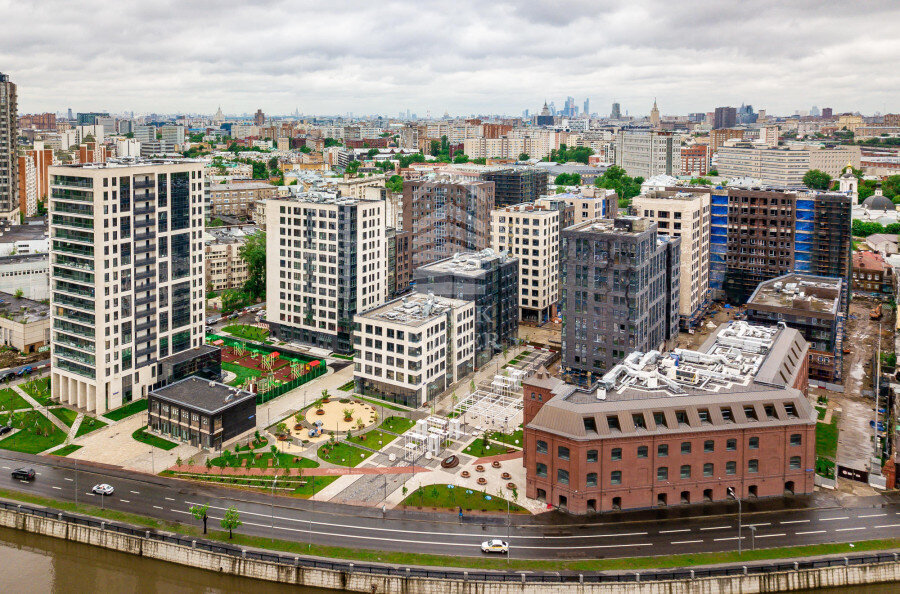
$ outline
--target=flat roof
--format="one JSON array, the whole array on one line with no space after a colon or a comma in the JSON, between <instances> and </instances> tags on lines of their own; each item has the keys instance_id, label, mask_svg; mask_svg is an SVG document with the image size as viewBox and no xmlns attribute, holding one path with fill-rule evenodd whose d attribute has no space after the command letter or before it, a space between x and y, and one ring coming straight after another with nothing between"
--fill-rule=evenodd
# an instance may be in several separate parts
<instances>
[{"instance_id":1,"label":"flat roof","mask_svg":"<svg viewBox=\"0 0 900 594\"><path fill-rule=\"evenodd\" d=\"M482 265L496 260L500 265L514 259L504 252L497 252L490 248L486 249L478 252L457 252L451 257L418 267L416 271L448 272L459 275L475 277L481 276L488 270Z\"/></svg>"},{"instance_id":2,"label":"flat roof","mask_svg":"<svg viewBox=\"0 0 900 594\"><path fill-rule=\"evenodd\" d=\"M608 233L617 234L629 234L636 235L648 231L651 227L655 228L656 224L648 219L636 216L626 215L628 216L619 216L615 219L605 219L601 218L593 219L581 222L566 228L567 231L604 234Z\"/></svg>"},{"instance_id":3,"label":"flat roof","mask_svg":"<svg viewBox=\"0 0 900 594\"><path fill-rule=\"evenodd\" d=\"M0 291L0 311L4 316L8 316L15 321L21 323L28 323L48 319L50 314L50 306L37 301L25 298L17 297L13 294Z\"/></svg>"},{"instance_id":4,"label":"flat roof","mask_svg":"<svg viewBox=\"0 0 900 594\"><path fill-rule=\"evenodd\" d=\"M427 322L445 315L447 311L455 307L465 305L467 301L417 293L409 295L391 301L385 304L359 314L358 317L373 320L378 320L410 326L420 326Z\"/></svg>"},{"instance_id":5,"label":"flat roof","mask_svg":"<svg viewBox=\"0 0 900 594\"><path fill-rule=\"evenodd\" d=\"M246 400L255 398L252 393L220 383L191 376L152 391L152 395L171 403L208 414L215 414Z\"/></svg>"},{"instance_id":6,"label":"flat roof","mask_svg":"<svg viewBox=\"0 0 900 594\"><path fill-rule=\"evenodd\" d=\"M746 303L751 307L755 305L807 311L819 313L836 314L840 305L842 282L840 278L792 273L762 282L758 286Z\"/></svg>"},{"instance_id":7,"label":"flat roof","mask_svg":"<svg viewBox=\"0 0 900 594\"><path fill-rule=\"evenodd\" d=\"M250 190L270 188L274 189L279 187L268 183L260 182L249 182L243 183L239 182L237 183L215 184L211 184L208 188L210 192L219 191L242 190Z\"/></svg>"},{"instance_id":8,"label":"flat roof","mask_svg":"<svg viewBox=\"0 0 900 594\"><path fill-rule=\"evenodd\" d=\"M186 350L157 361L162 364L169 364L173 365L194 359L194 358L220 350L218 347L207 344L202 344L201 346Z\"/></svg>"},{"instance_id":9,"label":"flat roof","mask_svg":"<svg viewBox=\"0 0 900 594\"><path fill-rule=\"evenodd\" d=\"M25 241L45 239L49 239L49 227L45 220L43 225L31 224L4 226L0 227L0 243L11 243L21 241Z\"/></svg>"}]
</instances>

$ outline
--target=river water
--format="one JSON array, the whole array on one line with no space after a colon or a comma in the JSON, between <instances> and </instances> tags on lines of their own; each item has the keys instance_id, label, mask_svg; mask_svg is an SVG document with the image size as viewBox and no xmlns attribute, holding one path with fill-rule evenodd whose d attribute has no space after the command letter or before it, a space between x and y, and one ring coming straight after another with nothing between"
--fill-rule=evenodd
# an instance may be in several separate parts
<instances>
[{"instance_id":1,"label":"river water","mask_svg":"<svg viewBox=\"0 0 900 594\"><path fill-rule=\"evenodd\" d=\"M335 593L331 590L295 587L263 581L224 575L63 540L0 527L0 591L4 594L36 594L43 593L72 594L88 592L118 593L199 594L243 594L249 592L256 594L296 594ZM868 594L884 594L897 592L897 585L884 584L845 588L816 590L818 594L837 592Z\"/></svg>"}]
</instances>

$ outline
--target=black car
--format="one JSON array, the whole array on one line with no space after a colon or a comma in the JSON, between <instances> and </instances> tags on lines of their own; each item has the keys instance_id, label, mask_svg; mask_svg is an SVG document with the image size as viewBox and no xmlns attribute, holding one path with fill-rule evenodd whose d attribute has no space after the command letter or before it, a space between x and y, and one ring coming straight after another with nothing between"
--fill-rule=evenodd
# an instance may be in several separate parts
<instances>
[{"instance_id":1,"label":"black car","mask_svg":"<svg viewBox=\"0 0 900 594\"><path fill-rule=\"evenodd\" d=\"M13 470L11 474L13 479L30 481L35 479L35 471L30 468L18 468L20 469Z\"/></svg>"},{"instance_id":2,"label":"black car","mask_svg":"<svg viewBox=\"0 0 900 594\"><path fill-rule=\"evenodd\" d=\"M16 376L16 372L12 371L7 371L0 374L0 382L5 381L8 379L11 380L15 378Z\"/></svg>"},{"instance_id":3,"label":"black car","mask_svg":"<svg viewBox=\"0 0 900 594\"><path fill-rule=\"evenodd\" d=\"M4 435L7 433L11 432L13 428L11 425L4 425L0 426L0 436Z\"/></svg>"}]
</instances>

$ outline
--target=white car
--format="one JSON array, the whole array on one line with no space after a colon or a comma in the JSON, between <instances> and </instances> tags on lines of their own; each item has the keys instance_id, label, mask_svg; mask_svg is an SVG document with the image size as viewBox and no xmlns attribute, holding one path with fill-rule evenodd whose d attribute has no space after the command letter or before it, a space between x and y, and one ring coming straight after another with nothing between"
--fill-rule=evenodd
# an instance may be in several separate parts
<instances>
[{"instance_id":1,"label":"white car","mask_svg":"<svg viewBox=\"0 0 900 594\"><path fill-rule=\"evenodd\" d=\"M509 552L509 548L508 544L500 539L493 539L488 541L484 541L481 546L482 553L495 553L506 554Z\"/></svg>"},{"instance_id":2,"label":"white car","mask_svg":"<svg viewBox=\"0 0 900 594\"><path fill-rule=\"evenodd\" d=\"M104 484L98 484L93 486L92 491L94 493L102 496L111 495L114 493L114 489L111 485L103 483Z\"/></svg>"}]
</instances>

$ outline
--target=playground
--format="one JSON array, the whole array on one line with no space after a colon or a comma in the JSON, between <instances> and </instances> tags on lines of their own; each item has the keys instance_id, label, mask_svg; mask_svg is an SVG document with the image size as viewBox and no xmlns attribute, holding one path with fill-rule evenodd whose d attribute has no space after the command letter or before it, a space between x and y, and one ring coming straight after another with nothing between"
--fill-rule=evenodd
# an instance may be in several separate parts
<instances>
[{"instance_id":1,"label":"playground","mask_svg":"<svg viewBox=\"0 0 900 594\"><path fill-rule=\"evenodd\" d=\"M314 371L323 363L319 361L290 356L276 351L270 352L252 347L238 341L219 338L209 342L221 348L222 369L236 376L229 383L235 386L244 386L249 382L259 381L258 391L264 392L270 389L295 380Z\"/></svg>"},{"instance_id":2,"label":"playground","mask_svg":"<svg viewBox=\"0 0 900 594\"><path fill-rule=\"evenodd\" d=\"M329 402L321 402L317 405L306 409L306 421L311 425L320 422L324 433L331 431L341 435L348 431L355 432L363 430L377 423L378 417L373 406L365 403L360 403L346 399L329 399ZM316 440L304 434L301 438ZM322 436L322 439L327 439L327 434Z\"/></svg>"}]
</instances>

